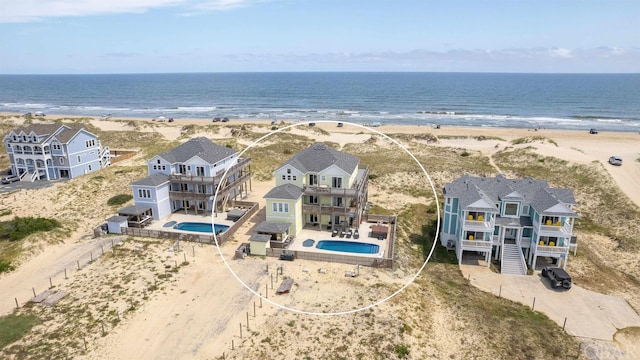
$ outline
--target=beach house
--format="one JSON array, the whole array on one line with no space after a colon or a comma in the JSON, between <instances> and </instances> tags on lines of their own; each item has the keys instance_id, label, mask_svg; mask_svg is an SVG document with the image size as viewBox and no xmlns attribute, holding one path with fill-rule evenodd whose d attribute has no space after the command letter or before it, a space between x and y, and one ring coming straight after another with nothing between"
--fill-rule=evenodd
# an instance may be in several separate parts
<instances>
[{"instance_id":1,"label":"beach house","mask_svg":"<svg viewBox=\"0 0 640 360\"><path fill-rule=\"evenodd\" d=\"M225 211L238 196L248 193L251 185L250 158L239 158L239 153L233 149L219 145L204 137L191 139L171 150L152 157L147 163L149 176L129 184L132 188L135 205L120 210L118 213L141 222L161 219L176 211L199 213ZM137 224L131 220L129 226L144 226L144 223ZM214 196L219 185L219 191L214 205Z\"/></svg>"},{"instance_id":2,"label":"beach house","mask_svg":"<svg viewBox=\"0 0 640 360\"><path fill-rule=\"evenodd\" d=\"M477 177L466 175L444 186L444 211L440 237L442 245L455 250L458 261L462 264L463 254L471 252L483 255L488 267L492 257L500 263L501 273L526 274L527 268L535 269L539 257L550 258L566 269L569 250L572 245L574 220L579 216L571 209L576 203L572 190L561 188L550 188L547 182L530 178L522 179L508 179L501 175L491 178Z\"/></svg>"},{"instance_id":3,"label":"beach house","mask_svg":"<svg viewBox=\"0 0 640 360\"><path fill-rule=\"evenodd\" d=\"M50 180L65 178L73 178L99 170L110 165L110 152L108 147L103 147L96 135L88 131L84 126L77 124L52 124L31 124L11 130L3 139L9 159L12 175L16 176L22 181Z\"/></svg>"},{"instance_id":4,"label":"beach house","mask_svg":"<svg viewBox=\"0 0 640 360\"><path fill-rule=\"evenodd\" d=\"M274 171L275 185L264 197L266 204L266 226L270 223L288 224L288 234L295 236L306 226L330 229L343 229L353 227L360 223L368 195L368 167L360 165L360 158L336 150L322 143L315 143L292 157Z\"/></svg>"}]
</instances>

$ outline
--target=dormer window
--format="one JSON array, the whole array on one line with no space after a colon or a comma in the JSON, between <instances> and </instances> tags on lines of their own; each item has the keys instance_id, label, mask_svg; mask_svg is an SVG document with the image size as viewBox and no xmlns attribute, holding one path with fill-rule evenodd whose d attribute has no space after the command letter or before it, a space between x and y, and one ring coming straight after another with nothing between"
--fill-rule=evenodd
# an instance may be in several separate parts
<instances>
[{"instance_id":1,"label":"dormer window","mask_svg":"<svg viewBox=\"0 0 640 360\"><path fill-rule=\"evenodd\" d=\"M287 174L291 174L291 169L287 169Z\"/></svg>"},{"instance_id":2,"label":"dormer window","mask_svg":"<svg viewBox=\"0 0 640 360\"><path fill-rule=\"evenodd\" d=\"M34 135L32 138L33 142L37 142L37 137Z\"/></svg>"},{"instance_id":3,"label":"dormer window","mask_svg":"<svg viewBox=\"0 0 640 360\"><path fill-rule=\"evenodd\" d=\"M157 161L157 164L161 164L161 160L159 158Z\"/></svg>"},{"instance_id":4,"label":"dormer window","mask_svg":"<svg viewBox=\"0 0 640 360\"><path fill-rule=\"evenodd\" d=\"M518 216L518 210L519 204L515 202L507 202L504 207L503 214L503 216L509 216L514 217Z\"/></svg>"}]
</instances>

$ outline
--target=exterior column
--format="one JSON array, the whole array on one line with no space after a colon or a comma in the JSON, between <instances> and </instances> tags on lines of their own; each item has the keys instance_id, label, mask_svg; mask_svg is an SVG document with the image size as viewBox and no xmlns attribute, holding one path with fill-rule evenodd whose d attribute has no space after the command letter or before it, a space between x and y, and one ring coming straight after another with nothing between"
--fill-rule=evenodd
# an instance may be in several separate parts
<instances>
[{"instance_id":1,"label":"exterior column","mask_svg":"<svg viewBox=\"0 0 640 360\"><path fill-rule=\"evenodd\" d=\"M536 263L537 257L537 251L535 252L534 253L532 266L532 270L535 270Z\"/></svg>"}]
</instances>

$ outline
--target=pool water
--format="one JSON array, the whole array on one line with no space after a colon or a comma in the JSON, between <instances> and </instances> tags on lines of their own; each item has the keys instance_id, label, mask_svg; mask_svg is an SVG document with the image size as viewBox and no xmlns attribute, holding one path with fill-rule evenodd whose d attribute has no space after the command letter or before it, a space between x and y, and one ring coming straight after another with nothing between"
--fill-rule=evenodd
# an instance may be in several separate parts
<instances>
[{"instance_id":1,"label":"pool water","mask_svg":"<svg viewBox=\"0 0 640 360\"><path fill-rule=\"evenodd\" d=\"M363 243L347 241L325 240L320 240L316 246L316 248L325 250L329 250L333 251L354 253L367 254L377 254L379 251L379 245L367 243Z\"/></svg>"},{"instance_id":2,"label":"pool water","mask_svg":"<svg viewBox=\"0 0 640 360\"><path fill-rule=\"evenodd\" d=\"M174 226L175 229L196 232L213 233L213 229L212 224L207 223L191 222L181 222ZM229 229L229 226L220 224L215 224L215 233L217 234L225 231Z\"/></svg>"}]
</instances>

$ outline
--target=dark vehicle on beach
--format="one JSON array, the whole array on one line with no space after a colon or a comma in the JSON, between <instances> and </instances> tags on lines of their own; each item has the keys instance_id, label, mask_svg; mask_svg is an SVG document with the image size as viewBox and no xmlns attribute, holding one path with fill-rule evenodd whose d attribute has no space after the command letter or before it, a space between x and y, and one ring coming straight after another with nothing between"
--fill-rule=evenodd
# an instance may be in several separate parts
<instances>
[{"instance_id":1,"label":"dark vehicle on beach","mask_svg":"<svg viewBox=\"0 0 640 360\"><path fill-rule=\"evenodd\" d=\"M223 118L222 118L221 122L228 122L229 120L229 118L225 117Z\"/></svg>"},{"instance_id":2,"label":"dark vehicle on beach","mask_svg":"<svg viewBox=\"0 0 640 360\"><path fill-rule=\"evenodd\" d=\"M216 117L214 118L213 118L212 122L220 122L221 120L221 118L220 117Z\"/></svg>"},{"instance_id":3,"label":"dark vehicle on beach","mask_svg":"<svg viewBox=\"0 0 640 360\"><path fill-rule=\"evenodd\" d=\"M591 128L589 132L591 134L598 134L598 133L597 129Z\"/></svg>"},{"instance_id":4,"label":"dark vehicle on beach","mask_svg":"<svg viewBox=\"0 0 640 360\"><path fill-rule=\"evenodd\" d=\"M570 276L564 269L560 268L546 266L542 270L542 276L549 279L552 288L557 288L561 287L567 290L571 288L572 284L572 280Z\"/></svg>"}]
</instances>

